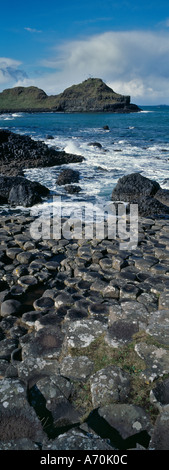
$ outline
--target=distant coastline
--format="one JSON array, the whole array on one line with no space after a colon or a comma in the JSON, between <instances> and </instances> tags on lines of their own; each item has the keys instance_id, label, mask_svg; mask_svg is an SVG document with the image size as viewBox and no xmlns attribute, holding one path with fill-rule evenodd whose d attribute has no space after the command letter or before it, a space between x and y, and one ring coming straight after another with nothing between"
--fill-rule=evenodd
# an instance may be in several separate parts
<instances>
[{"instance_id":1,"label":"distant coastline","mask_svg":"<svg viewBox=\"0 0 169 470\"><path fill-rule=\"evenodd\" d=\"M100 112L109 113L123 113L138 112L142 110L137 105L130 102L130 96L125 96L115 92L100 79L96 78L90 78L77 85L74 85L68 88L61 94L49 96L42 90L36 87L18 87L7 89L0 93L0 114L15 112L35 113L40 112L52 112L75 113L96 113Z\"/></svg>"}]
</instances>

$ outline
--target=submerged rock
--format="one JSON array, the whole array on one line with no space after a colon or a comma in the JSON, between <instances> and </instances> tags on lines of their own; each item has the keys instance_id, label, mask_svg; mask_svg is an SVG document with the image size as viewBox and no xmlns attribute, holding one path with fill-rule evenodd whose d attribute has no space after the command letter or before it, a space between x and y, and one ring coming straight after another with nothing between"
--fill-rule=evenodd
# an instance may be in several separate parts
<instances>
[{"instance_id":1,"label":"submerged rock","mask_svg":"<svg viewBox=\"0 0 169 470\"><path fill-rule=\"evenodd\" d=\"M61 171L56 181L56 184L59 185L69 185L71 183L77 183L79 180L79 172L71 169L65 169Z\"/></svg>"}]
</instances>

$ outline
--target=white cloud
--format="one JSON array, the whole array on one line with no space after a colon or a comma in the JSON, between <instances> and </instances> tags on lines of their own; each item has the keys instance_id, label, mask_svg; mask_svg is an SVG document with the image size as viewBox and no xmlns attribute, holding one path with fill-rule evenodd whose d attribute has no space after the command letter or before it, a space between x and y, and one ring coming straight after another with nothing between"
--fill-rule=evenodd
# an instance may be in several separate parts
<instances>
[{"instance_id":1,"label":"white cloud","mask_svg":"<svg viewBox=\"0 0 169 470\"><path fill-rule=\"evenodd\" d=\"M42 33L42 31L40 30L34 29L36 28L25 27L24 29L29 32L32 33Z\"/></svg>"},{"instance_id":2,"label":"white cloud","mask_svg":"<svg viewBox=\"0 0 169 470\"><path fill-rule=\"evenodd\" d=\"M169 31L126 31L110 32L64 43L51 51L51 57L45 58L41 64L44 69L44 75L31 80L25 78L24 80L20 79L17 84L26 86L31 85L35 85L43 89L50 94L62 92L66 87L70 86L74 83L78 83L84 80L90 76L101 78L117 92L131 95L131 101L140 104L147 104L169 103L169 36Z\"/></svg>"},{"instance_id":3,"label":"white cloud","mask_svg":"<svg viewBox=\"0 0 169 470\"><path fill-rule=\"evenodd\" d=\"M15 81L20 79L21 80L25 78L26 77L26 73L22 70L20 68L21 62L10 58L0 57L0 85L4 85Z\"/></svg>"}]
</instances>

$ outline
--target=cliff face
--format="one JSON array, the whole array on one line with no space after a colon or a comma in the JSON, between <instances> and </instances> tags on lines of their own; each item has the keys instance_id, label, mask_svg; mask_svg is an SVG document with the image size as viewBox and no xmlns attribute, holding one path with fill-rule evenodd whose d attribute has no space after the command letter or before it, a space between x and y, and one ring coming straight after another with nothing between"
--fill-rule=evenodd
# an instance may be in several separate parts
<instances>
[{"instance_id":1,"label":"cliff face","mask_svg":"<svg viewBox=\"0 0 169 470\"><path fill-rule=\"evenodd\" d=\"M44 111L65 112L136 112L141 110L137 107L139 106L130 103L130 96L125 96L116 93L100 79L89 78L91 79L86 80L80 84L69 87L62 93L58 95L49 96L41 89L34 87L18 87L11 89L4 90L0 95L0 112L11 112L15 111L36 112Z\"/></svg>"}]
</instances>

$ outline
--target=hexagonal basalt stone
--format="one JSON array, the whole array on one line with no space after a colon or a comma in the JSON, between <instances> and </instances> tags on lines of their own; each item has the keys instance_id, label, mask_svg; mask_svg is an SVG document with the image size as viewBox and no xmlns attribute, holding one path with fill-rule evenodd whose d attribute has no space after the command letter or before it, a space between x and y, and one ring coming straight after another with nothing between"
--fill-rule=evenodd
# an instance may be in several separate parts
<instances>
[{"instance_id":1,"label":"hexagonal basalt stone","mask_svg":"<svg viewBox=\"0 0 169 470\"><path fill-rule=\"evenodd\" d=\"M0 399L2 407L6 409L15 406L19 407L25 405L26 403L27 392L26 387L22 381L18 379L6 378L5 378L1 384L0 395Z\"/></svg>"},{"instance_id":2,"label":"hexagonal basalt stone","mask_svg":"<svg viewBox=\"0 0 169 470\"><path fill-rule=\"evenodd\" d=\"M109 345L114 347L116 348L120 346L122 346L129 343L133 340L133 335L137 333L139 330L138 322L136 321L130 321L122 319L119 320L116 321L115 320L109 328L105 336L105 340Z\"/></svg>"},{"instance_id":3,"label":"hexagonal basalt stone","mask_svg":"<svg viewBox=\"0 0 169 470\"><path fill-rule=\"evenodd\" d=\"M59 363L57 360L49 359L44 359L40 357L27 356L23 361L18 361L16 364L17 369L19 378L31 388L37 381L44 377L48 377L52 375L56 375L57 376L59 372Z\"/></svg>"},{"instance_id":4,"label":"hexagonal basalt stone","mask_svg":"<svg viewBox=\"0 0 169 470\"><path fill-rule=\"evenodd\" d=\"M108 450L112 453L112 446L109 445L106 439L105 440L100 438L96 435L91 434L82 432L78 427L58 436L59 437L43 445L43 450L47 451L56 450L75 450L73 451L80 450L78 451L85 450L87 451L92 450L94 451L99 450Z\"/></svg>"},{"instance_id":5,"label":"hexagonal basalt stone","mask_svg":"<svg viewBox=\"0 0 169 470\"><path fill-rule=\"evenodd\" d=\"M16 406L7 408L1 406L0 415L1 413L0 432L0 441L7 442L21 438L27 438L35 442L42 442L45 436L42 427L41 423L36 414L33 408L27 404L23 407Z\"/></svg>"},{"instance_id":6,"label":"hexagonal basalt stone","mask_svg":"<svg viewBox=\"0 0 169 470\"><path fill-rule=\"evenodd\" d=\"M22 357L24 358L29 355L33 355L35 357L40 357L48 359L57 359L61 353L64 336L59 327L51 328L41 328L38 332L29 334L24 336L25 337L20 338L20 342L22 349Z\"/></svg>"},{"instance_id":7,"label":"hexagonal basalt stone","mask_svg":"<svg viewBox=\"0 0 169 470\"><path fill-rule=\"evenodd\" d=\"M52 298L48 297L43 297L43 296L38 299L34 301L33 306L35 310L39 311L48 310L52 308L53 306L54 308L54 300Z\"/></svg>"},{"instance_id":8,"label":"hexagonal basalt stone","mask_svg":"<svg viewBox=\"0 0 169 470\"><path fill-rule=\"evenodd\" d=\"M138 297L139 293L141 293L139 288L132 284L128 284L130 283L126 284L120 288L120 299L127 299L134 300Z\"/></svg>"},{"instance_id":9,"label":"hexagonal basalt stone","mask_svg":"<svg viewBox=\"0 0 169 470\"><path fill-rule=\"evenodd\" d=\"M29 450L39 450L39 448L38 444L34 443L31 439L27 438L19 438L21 439L16 439L5 442L0 441L0 450L24 450L22 451Z\"/></svg>"},{"instance_id":10,"label":"hexagonal basalt stone","mask_svg":"<svg viewBox=\"0 0 169 470\"><path fill-rule=\"evenodd\" d=\"M157 382L156 386L151 390L150 395L150 401L160 409L161 412L163 410L161 409L167 406L165 405L169 405L169 380L167 377L167 379Z\"/></svg>"},{"instance_id":11,"label":"hexagonal basalt stone","mask_svg":"<svg viewBox=\"0 0 169 470\"><path fill-rule=\"evenodd\" d=\"M0 313L2 317L5 317L11 315L15 315L19 313L21 309L21 303L19 301L12 299L8 299L10 300L5 300L1 305L1 313Z\"/></svg>"},{"instance_id":12,"label":"hexagonal basalt stone","mask_svg":"<svg viewBox=\"0 0 169 470\"><path fill-rule=\"evenodd\" d=\"M17 349L18 345L18 339L14 338L7 338L5 339L0 341L0 359L10 360L11 359L11 355L14 350Z\"/></svg>"},{"instance_id":13,"label":"hexagonal basalt stone","mask_svg":"<svg viewBox=\"0 0 169 470\"><path fill-rule=\"evenodd\" d=\"M69 306L73 305L74 302L72 296L69 294L65 292L62 293L56 296L55 301L55 307L58 308L62 306Z\"/></svg>"},{"instance_id":14,"label":"hexagonal basalt stone","mask_svg":"<svg viewBox=\"0 0 169 470\"><path fill-rule=\"evenodd\" d=\"M33 258L33 254L29 252L21 252L19 253L18 253L16 257L20 264L29 264L32 260Z\"/></svg>"},{"instance_id":15,"label":"hexagonal basalt stone","mask_svg":"<svg viewBox=\"0 0 169 470\"><path fill-rule=\"evenodd\" d=\"M150 316L147 327L146 332L152 336L161 344L168 346L169 344L169 319L168 321L169 315L169 309L167 310L158 310L151 315Z\"/></svg>"},{"instance_id":16,"label":"hexagonal basalt stone","mask_svg":"<svg viewBox=\"0 0 169 470\"><path fill-rule=\"evenodd\" d=\"M169 450L168 436L169 434L169 411L168 409L164 409L157 418L152 435L149 446L150 451L151 450L159 450L157 451L165 450Z\"/></svg>"},{"instance_id":17,"label":"hexagonal basalt stone","mask_svg":"<svg viewBox=\"0 0 169 470\"><path fill-rule=\"evenodd\" d=\"M158 378L158 377L162 377L163 375L168 374L169 366L169 354L168 350L161 348L157 348L156 346L142 342L137 344L136 343L135 349L136 353L145 361L145 370L143 370L141 374L144 378L147 381L151 382Z\"/></svg>"},{"instance_id":18,"label":"hexagonal basalt stone","mask_svg":"<svg viewBox=\"0 0 169 470\"><path fill-rule=\"evenodd\" d=\"M121 402L122 403L126 402L128 395L130 391L130 375L118 367L114 366L109 366L103 369L102 369L97 372L90 378L92 401L94 408L96 408L99 406L103 406L104 404Z\"/></svg>"},{"instance_id":19,"label":"hexagonal basalt stone","mask_svg":"<svg viewBox=\"0 0 169 470\"><path fill-rule=\"evenodd\" d=\"M18 280L18 284L22 286L24 288L29 288L38 284L37 278L35 276L27 275L25 276L21 276Z\"/></svg>"},{"instance_id":20,"label":"hexagonal basalt stone","mask_svg":"<svg viewBox=\"0 0 169 470\"><path fill-rule=\"evenodd\" d=\"M92 374L93 370L94 363L86 356L72 357L70 355L65 357L61 363L60 372L62 376L69 378L69 379L74 381L78 380L85 381Z\"/></svg>"},{"instance_id":21,"label":"hexagonal basalt stone","mask_svg":"<svg viewBox=\"0 0 169 470\"><path fill-rule=\"evenodd\" d=\"M93 320L88 319L84 320L75 321L72 325L69 325L68 330L67 330L65 339L64 344L65 347L72 347L74 348L78 347L80 348L84 348L88 346L98 337L106 330L106 326L100 322L96 320Z\"/></svg>"},{"instance_id":22,"label":"hexagonal basalt stone","mask_svg":"<svg viewBox=\"0 0 169 470\"><path fill-rule=\"evenodd\" d=\"M152 428L148 415L143 408L129 404L108 404L98 409L98 411L100 416L104 418L109 424L111 426L117 430L123 439L126 439L134 435L143 431L151 432Z\"/></svg>"}]
</instances>

